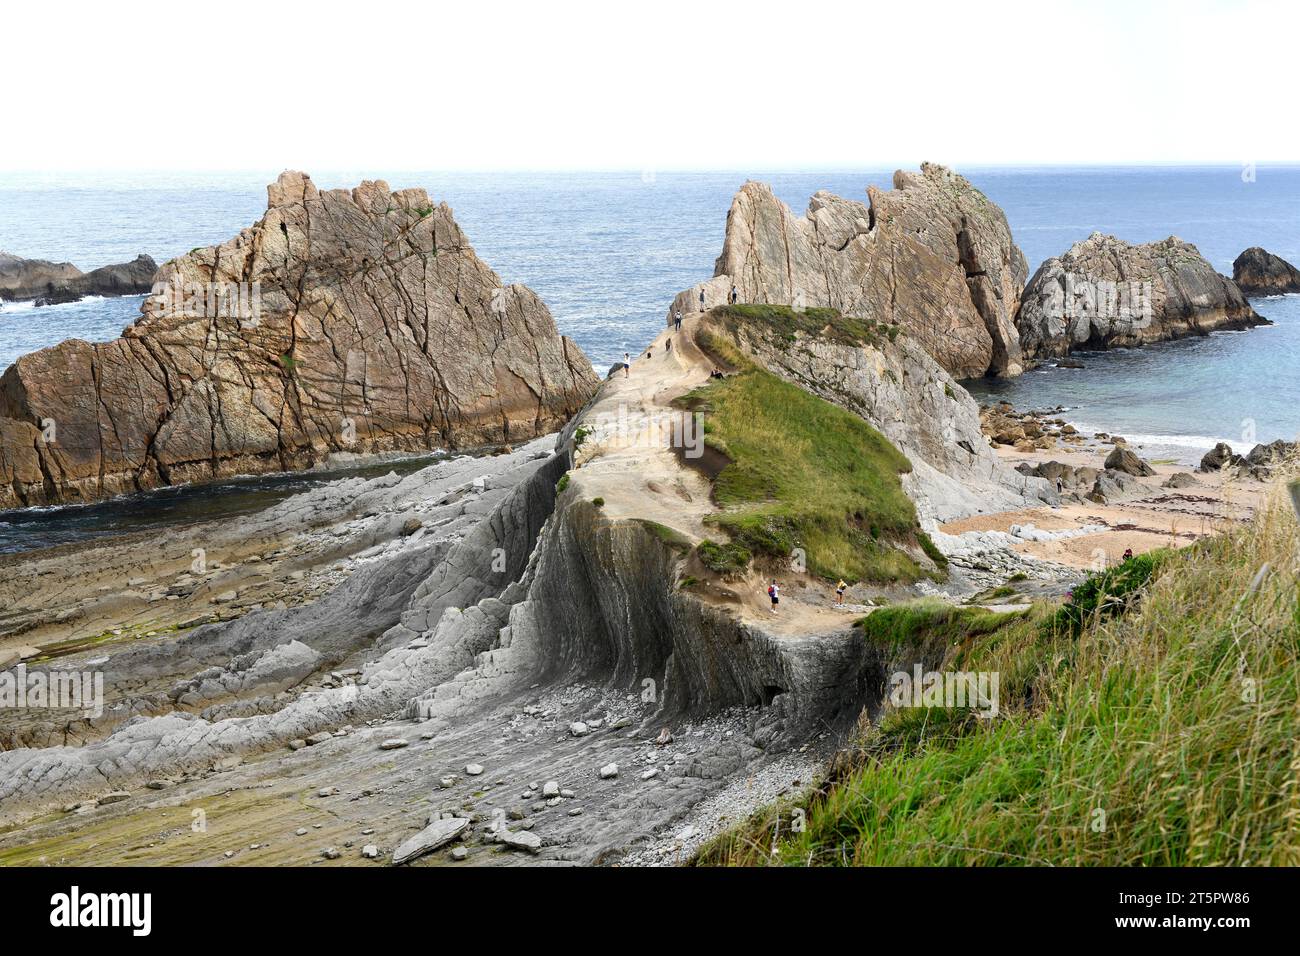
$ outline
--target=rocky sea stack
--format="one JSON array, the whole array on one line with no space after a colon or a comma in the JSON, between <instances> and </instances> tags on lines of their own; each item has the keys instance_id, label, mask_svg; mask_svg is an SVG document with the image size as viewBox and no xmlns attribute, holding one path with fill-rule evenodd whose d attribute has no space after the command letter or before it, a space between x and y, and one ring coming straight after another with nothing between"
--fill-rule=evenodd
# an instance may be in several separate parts
<instances>
[{"instance_id":1,"label":"rocky sea stack","mask_svg":"<svg viewBox=\"0 0 1300 956\"><path fill-rule=\"evenodd\" d=\"M263 219L223 245L196 250L163 266L155 280L164 291L145 300L139 321L114 341L94 346L74 339L20 358L0 379L0 507L90 499L168 484L312 466L335 452L367 453L514 442L556 430L583 405L598 382L589 362L574 344L559 335L546 305L526 286L506 285L475 253L445 204L434 206L423 189L392 191L383 181L365 182L355 189L319 190L304 173L286 172L268 188L269 206Z\"/></svg>"},{"instance_id":2,"label":"rocky sea stack","mask_svg":"<svg viewBox=\"0 0 1300 956\"><path fill-rule=\"evenodd\" d=\"M85 273L70 263L56 263L44 260L26 259L0 251L0 299L13 301L34 300L38 306L77 301L88 295L115 296L138 295L150 292L157 267L151 256L141 254L132 262L106 266Z\"/></svg>"},{"instance_id":3,"label":"rocky sea stack","mask_svg":"<svg viewBox=\"0 0 1300 956\"><path fill-rule=\"evenodd\" d=\"M1300 293L1300 271L1285 260L1259 247L1252 247L1242 252L1233 262L1233 278L1246 296L1261 296Z\"/></svg>"},{"instance_id":4,"label":"rocky sea stack","mask_svg":"<svg viewBox=\"0 0 1300 956\"><path fill-rule=\"evenodd\" d=\"M1013 317L1028 272L1025 257L1014 243L1004 212L961 176L944 167L926 163L919 172L896 171L891 192L869 187L867 205L820 191L812 197L806 215L799 218L763 184L749 181L736 195L728 215L725 243L712 280L679 295L671 310L697 311L702 288L709 307L724 304L734 283L741 303L791 305L797 308L829 307L848 315L898 326L954 378L1019 374L1022 368Z\"/></svg>"},{"instance_id":5,"label":"rocky sea stack","mask_svg":"<svg viewBox=\"0 0 1300 956\"><path fill-rule=\"evenodd\" d=\"M1253 310L1235 283L1215 271L1194 246L1173 237L1150 244L1132 245L1113 236L1095 233L1062 255L1043 262L1024 291L1016 321L1020 345L1026 358L1063 356L1074 350L1132 346L1225 330L1237 330L1270 323Z\"/></svg>"}]
</instances>

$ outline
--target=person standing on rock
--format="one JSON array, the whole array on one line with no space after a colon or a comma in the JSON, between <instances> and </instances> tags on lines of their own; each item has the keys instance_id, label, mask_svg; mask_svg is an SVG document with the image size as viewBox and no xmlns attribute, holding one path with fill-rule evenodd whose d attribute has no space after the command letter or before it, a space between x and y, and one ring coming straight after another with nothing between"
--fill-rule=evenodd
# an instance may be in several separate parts
<instances>
[{"instance_id":1,"label":"person standing on rock","mask_svg":"<svg viewBox=\"0 0 1300 956\"><path fill-rule=\"evenodd\" d=\"M706 312L705 299L705 292L702 287L699 294L699 312Z\"/></svg>"},{"instance_id":2,"label":"person standing on rock","mask_svg":"<svg viewBox=\"0 0 1300 956\"><path fill-rule=\"evenodd\" d=\"M836 588L836 605L843 605L843 597L848 584L843 579L839 579Z\"/></svg>"},{"instance_id":3,"label":"person standing on rock","mask_svg":"<svg viewBox=\"0 0 1300 956\"><path fill-rule=\"evenodd\" d=\"M675 331L681 332L682 322L682 314L680 309L678 309L675 314Z\"/></svg>"},{"instance_id":4,"label":"person standing on rock","mask_svg":"<svg viewBox=\"0 0 1300 956\"><path fill-rule=\"evenodd\" d=\"M772 579L767 591L771 601L771 610L774 614L777 612L779 603L779 587L775 579Z\"/></svg>"},{"instance_id":5,"label":"person standing on rock","mask_svg":"<svg viewBox=\"0 0 1300 956\"><path fill-rule=\"evenodd\" d=\"M733 284L731 288L730 295L730 304L734 305L738 303L738 291L737 287Z\"/></svg>"},{"instance_id":6,"label":"person standing on rock","mask_svg":"<svg viewBox=\"0 0 1300 956\"><path fill-rule=\"evenodd\" d=\"M630 354L627 352L625 352L624 357L624 365L625 377L630 377Z\"/></svg>"}]
</instances>

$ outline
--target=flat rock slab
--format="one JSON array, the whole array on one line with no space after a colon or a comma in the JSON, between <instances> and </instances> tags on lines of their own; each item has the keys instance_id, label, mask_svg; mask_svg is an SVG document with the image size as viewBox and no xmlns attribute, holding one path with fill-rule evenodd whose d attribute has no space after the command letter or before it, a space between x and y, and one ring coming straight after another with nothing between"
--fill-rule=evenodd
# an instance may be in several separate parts
<instances>
[{"instance_id":1,"label":"flat rock slab","mask_svg":"<svg viewBox=\"0 0 1300 956\"><path fill-rule=\"evenodd\" d=\"M540 852L542 842L540 837L530 831L513 831L502 829L497 833L497 839L508 848L524 850L533 853Z\"/></svg>"},{"instance_id":2,"label":"flat rock slab","mask_svg":"<svg viewBox=\"0 0 1300 956\"><path fill-rule=\"evenodd\" d=\"M392 861L393 865L400 865L439 848L458 836L469 824L469 820L465 818L452 818L433 821L423 830L399 846L394 852Z\"/></svg>"}]
</instances>

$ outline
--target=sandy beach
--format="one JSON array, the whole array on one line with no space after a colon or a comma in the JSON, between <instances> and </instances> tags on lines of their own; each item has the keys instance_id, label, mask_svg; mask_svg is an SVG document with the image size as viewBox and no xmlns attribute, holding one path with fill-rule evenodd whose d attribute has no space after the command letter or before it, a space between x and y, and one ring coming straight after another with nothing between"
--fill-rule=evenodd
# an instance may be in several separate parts
<instances>
[{"instance_id":1,"label":"sandy beach","mask_svg":"<svg viewBox=\"0 0 1300 956\"><path fill-rule=\"evenodd\" d=\"M1249 478L1237 478L1227 471L1191 473L1186 466L1156 460L1148 462L1157 474L1137 480L1146 490L1104 504L1088 500L1067 500L1058 508L1048 507L980 515L942 525L941 530L952 535L970 531L1008 531L1012 525L1031 525L1049 532L1104 524L1105 531L1050 541L1027 541L1014 549L1022 554L1082 569L1101 567L1103 553L1106 566L1119 560L1128 548L1137 554L1163 547L1182 547L1213 534L1227 524L1249 520L1266 493L1269 484ZM1011 467L1055 461L1074 467L1100 468L1116 446L1105 439L1085 438L1076 444L1059 444L1054 448L1019 451L1008 445L995 445L998 455ZM1172 475L1190 472L1197 484L1182 488L1162 487ZM1142 445L1124 445L1141 457Z\"/></svg>"}]
</instances>

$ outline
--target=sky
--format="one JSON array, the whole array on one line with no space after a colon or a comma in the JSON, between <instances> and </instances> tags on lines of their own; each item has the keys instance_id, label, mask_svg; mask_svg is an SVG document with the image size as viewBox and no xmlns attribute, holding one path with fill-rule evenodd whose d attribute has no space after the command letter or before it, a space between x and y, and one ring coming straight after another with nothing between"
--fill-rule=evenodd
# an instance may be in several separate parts
<instances>
[{"instance_id":1,"label":"sky","mask_svg":"<svg viewBox=\"0 0 1300 956\"><path fill-rule=\"evenodd\" d=\"M1082 2L737 0L602 2L459 0L455 3L228 0L216 5L140 0L129 5L11 2L2 14L0 170L259 170L267 168L609 170L871 168L931 161L965 165L1291 162L1300 159L1300 125L1294 119L1300 4L1259 0Z\"/></svg>"}]
</instances>

